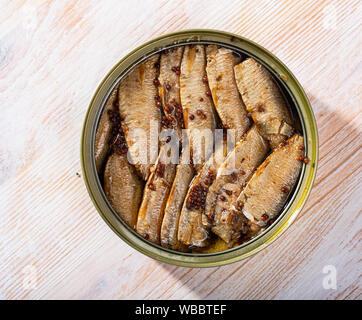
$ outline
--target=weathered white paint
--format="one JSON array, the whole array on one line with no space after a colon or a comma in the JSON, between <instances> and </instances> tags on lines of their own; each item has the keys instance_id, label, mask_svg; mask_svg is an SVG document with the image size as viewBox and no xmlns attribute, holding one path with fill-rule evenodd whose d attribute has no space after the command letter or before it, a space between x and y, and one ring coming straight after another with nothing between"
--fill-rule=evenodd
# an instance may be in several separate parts
<instances>
[{"instance_id":1,"label":"weathered white paint","mask_svg":"<svg viewBox=\"0 0 362 320\"><path fill-rule=\"evenodd\" d=\"M157 298L216 299L286 298L360 299L361 253L361 120L361 3L356 1L225 1L135 1L2 1L0 15L0 102L2 113L0 120L0 299L78 298L95 299ZM80 134L84 115L94 90L107 72L123 55L146 40L163 33L192 27L221 29L245 36L268 48L286 63L304 86L313 106L319 127L320 143L320 167L312 195L299 218L279 240L257 255L226 267L207 269L188 269L167 265L151 260L132 249L115 236L101 219L92 205L82 181L75 173L80 173L79 152ZM337 290L323 289L324 265L334 265L337 270ZM23 283L26 271L36 269L36 289L28 289Z\"/></svg>"}]
</instances>

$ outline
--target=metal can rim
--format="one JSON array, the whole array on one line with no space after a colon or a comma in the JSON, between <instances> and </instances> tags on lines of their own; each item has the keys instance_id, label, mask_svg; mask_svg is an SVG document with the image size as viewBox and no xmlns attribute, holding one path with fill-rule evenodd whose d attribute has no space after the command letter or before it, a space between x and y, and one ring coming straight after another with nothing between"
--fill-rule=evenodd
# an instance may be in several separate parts
<instances>
[{"instance_id":1,"label":"metal can rim","mask_svg":"<svg viewBox=\"0 0 362 320\"><path fill-rule=\"evenodd\" d=\"M112 230L123 240L128 244L145 255L160 261L175 265L191 267L209 267L225 265L245 258L258 252L276 240L291 224L297 217L309 196L316 175L318 160L318 134L316 122L310 103L301 85L289 69L276 57L266 49L254 42L241 36L227 32L209 29L189 29L166 34L150 40L139 46L122 58L111 70L99 85L93 96L85 116L81 138L81 158L82 176L91 199L99 214ZM126 72L137 62L163 48L179 44L196 43L198 42L214 42L237 48L253 56L262 62L279 78L291 95L297 108L302 125L306 148L306 152L309 159L309 164L303 167L301 176L293 196L289 203L275 223L259 236L242 245L232 249L215 253L205 254L194 254L172 251L153 244L143 239L124 224L110 207L101 187L96 173L93 154L93 148L95 133L95 126L98 122L101 106L109 93L122 75Z\"/></svg>"}]
</instances>

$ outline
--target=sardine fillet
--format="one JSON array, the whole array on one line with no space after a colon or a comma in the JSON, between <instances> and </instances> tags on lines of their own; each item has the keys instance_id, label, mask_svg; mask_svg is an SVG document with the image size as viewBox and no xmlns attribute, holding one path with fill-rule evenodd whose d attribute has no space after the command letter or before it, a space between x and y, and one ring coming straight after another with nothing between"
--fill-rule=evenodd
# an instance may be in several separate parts
<instances>
[{"instance_id":1,"label":"sardine fillet","mask_svg":"<svg viewBox=\"0 0 362 320\"><path fill-rule=\"evenodd\" d=\"M299 158L303 156L304 140L302 136L296 134L287 140L286 144L281 146L270 155L258 168L238 198L238 203L242 213L251 221L267 221L277 215L283 207L287 199L289 193L295 184L299 176L302 164ZM267 215L262 218L264 214Z\"/></svg>"},{"instance_id":2,"label":"sardine fillet","mask_svg":"<svg viewBox=\"0 0 362 320\"><path fill-rule=\"evenodd\" d=\"M272 149L276 148L293 134L294 130L288 108L284 99L278 87L269 71L259 63L252 58L250 58L237 65L234 67L235 77L238 88L248 112L250 112L254 121L263 137L269 141Z\"/></svg>"},{"instance_id":3,"label":"sardine fillet","mask_svg":"<svg viewBox=\"0 0 362 320\"><path fill-rule=\"evenodd\" d=\"M101 116L96 133L94 149L97 174L101 174L102 169L107 156L109 151L109 141L111 137L112 124L109 118L108 112L109 110L114 111L115 109L114 103L118 97L117 96L118 86L115 87L111 93L105 104L104 110Z\"/></svg>"},{"instance_id":4,"label":"sardine fillet","mask_svg":"<svg viewBox=\"0 0 362 320\"><path fill-rule=\"evenodd\" d=\"M207 196L206 202L205 215L203 218L203 224L212 224L212 231L228 243L237 239L243 226L243 220L233 216L232 211L228 209L237 207L236 202L238 197L255 170L262 162L265 158L269 149L269 145L259 133L256 127L252 126L248 132L243 138L232 152L228 156L218 170L215 182L211 186Z\"/></svg>"},{"instance_id":5,"label":"sardine fillet","mask_svg":"<svg viewBox=\"0 0 362 320\"><path fill-rule=\"evenodd\" d=\"M198 254L203 253L201 254L214 253L224 251L230 249L232 246L229 245L221 239L219 238L218 238L214 240L209 246L201 248L196 248L191 252L194 253Z\"/></svg>"},{"instance_id":6,"label":"sardine fillet","mask_svg":"<svg viewBox=\"0 0 362 320\"><path fill-rule=\"evenodd\" d=\"M206 68L208 81L215 107L224 127L228 129L235 129L235 144L240 140L250 126L250 121L247 115L246 108L241 98L235 82L234 70L233 69L236 64L240 62L240 58L236 57L231 50L224 48L218 48L217 45L209 45L206 47L207 61L207 66Z\"/></svg>"},{"instance_id":7,"label":"sardine fillet","mask_svg":"<svg viewBox=\"0 0 362 320\"><path fill-rule=\"evenodd\" d=\"M161 228L161 245L164 247L175 250L180 250L185 251L182 245L178 240L177 237L179 221L182 207L189 185L193 177L194 173L193 166L190 164L184 164L180 163L177 167L176 171L176 175L167 201L163 220Z\"/></svg>"},{"instance_id":8,"label":"sardine fillet","mask_svg":"<svg viewBox=\"0 0 362 320\"><path fill-rule=\"evenodd\" d=\"M136 172L133 166L130 165L125 155L118 155L114 153L109 156L106 164L104 176L104 190L107 198L113 208L118 214L130 227L134 229L136 224L139 205L141 201L143 184Z\"/></svg>"},{"instance_id":9,"label":"sardine fillet","mask_svg":"<svg viewBox=\"0 0 362 320\"><path fill-rule=\"evenodd\" d=\"M152 168L151 173L147 181L144 191L142 202L139 209L137 223L136 231L150 241L159 244L160 242L160 231L165 208L171 187L175 175L176 165L172 163L164 164L162 160L163 152L164 148L161 147L161 151L154 167ZM159 170L164 171L161 174Z\"/></svg>"},{"instance_id":10,"label":"sardine fillet","mask_svg":"<svg viewBox=\"0 0 362 320\"><path fill-rule=\"evenodd\" d=\"M209 129L213 133L216 126L216 121L213 103L211 97L206 94L209 89L208 85L203 80L206 64L205 49L203 45L196 45L191 47L186 45L181 65L180 88L181 103L183 108L184 120L185 126L188 130L188 137L190 144L190 148L194 158L194 163L202 165L213 152L208 147L210 140L206 136L206 143L203 139L200 143L200 132L204 129Z\"/></svg>"},{"instance_id":11,"label":"sardine fillet","mask_svg":"<svg viewBox=\"0 0 362 320\"><path fill-rule=\"evenodd\" d=\"M161 119L160 111L155 102L155 98L157 91L154 81L157 77L157 69L156 64L160 56L156 54L151 57L146 61L135 68L121 81L119 89L119 107L120 115L125 119L122 123L128 148L130 158L143 179L147 180L152 163L156 161L158 150L158 139L153 139L151 135L158 132Z\"/></svg>"},{"instance_id":12,"label":"sardine fillet","mask_svg":"<svg viewBox=\"0 0 362 320\"><path fill-rule=\"evenodd\" d=\"M213 181L212 176L215 175L218 168L224 160L226 155L226 146L222 144L216 147L217 148L212 156L207 161L196 176L191 183L184 202L181 213L178 230L178 240L188 246L205 247L208 243L209 233L208 226L203 225L202 218L204 211L204 207L195 208L190 206L191 197L191 193L195 191L196 188L203 190L205 201L209 186L211 186Z\"/></svg>"},{"instance_id":13,"label":"sardine fillet","mask_svg":"<svg viewBox=\"0 0 362 320\"><path fill-rule=\"evenodd\" d=\"M180 94L180 82L179 80L180 76L175 72L180 72L181 62L183 54L184 48L185 47L181 46L176 48L172 48L161 54L160 63L160 73L159 78L160 84L158 88L162 103L164 113L168 118L172 117L174 120L169 121L173 129L177 132L180 142L182 137L182 132L183 114L178 112L179 108L177 107L181 105Z\"/></svg>"}]
</instances>

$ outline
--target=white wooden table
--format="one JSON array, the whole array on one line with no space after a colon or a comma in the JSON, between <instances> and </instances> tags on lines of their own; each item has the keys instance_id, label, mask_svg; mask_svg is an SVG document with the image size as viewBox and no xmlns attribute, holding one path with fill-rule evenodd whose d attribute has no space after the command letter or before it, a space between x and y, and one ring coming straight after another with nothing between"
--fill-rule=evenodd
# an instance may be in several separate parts
<instances>
[{"instance_id":1,"label":"white wooden table","mask_svg":"<svg viewBox=\"0 0 362 320\"><path fill-rule=\"evenodd\" d=\"M0 1L0 129L0 299L7 299L152 299L287 299L361 299L361 210L362 206L361 165L361 33L362 3L358 1L161 1L9 1ZM98 84L114 64L128 52L145 41L160 34L187 28L212 28L233 32L254 40L276 54L297 76L310 98L318 123L320 142L320 165L312 194L300 216L285 234L265 250L243 261L223 267L207 269L190 269L163 264L142 255L121 241L106 225L93 207L80 174L79 148L82 123L89 102ZM323 287L323 281L333 268L336 272L336 289Z\"/></svg>"}]
</instances>

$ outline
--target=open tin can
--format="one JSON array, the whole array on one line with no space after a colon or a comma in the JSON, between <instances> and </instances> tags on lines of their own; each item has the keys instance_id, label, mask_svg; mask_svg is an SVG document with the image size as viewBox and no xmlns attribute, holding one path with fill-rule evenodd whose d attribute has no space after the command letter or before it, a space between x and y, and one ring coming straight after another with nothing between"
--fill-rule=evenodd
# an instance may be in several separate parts
<instances>
[{"instance_id":1,"label":"open tin can","mask_svg":"<svg viewBox=\"0 0 362 320\"><path fill-rule=\"evenodd\" d=\"M285 231L298 215L306 201L311 190L316 173L318 158L318 136L315 118L306 94L297 80L285 65L271 53L254 42L234 34L215 30L192 29L164 35L147 42L137 48L120 60L104 79L96 90L86 114L81 140L81 162L84 180L90 196L96 208L101 216L114 232L127 243L140 252L160 261L176 265L192 267L207 267L224 265L240 260L258 252L267 246ZM252 57L265 66L273 75L276 82L280 88L294 116L297 128L303 135L306 155L309 159L308 165L303 166L299 179L294 190L276 221L260 235L237 247L220 252L204 254L186 253L169 250L146 240L125 224L108 203L96 171L94 152L94 143L98 123L106 101L112 90L127 73L137 64L146 59L155 53L174 46L199 43L197 44L217 44L229 48L246 56Z\"/></svg>"}]
</instances>

